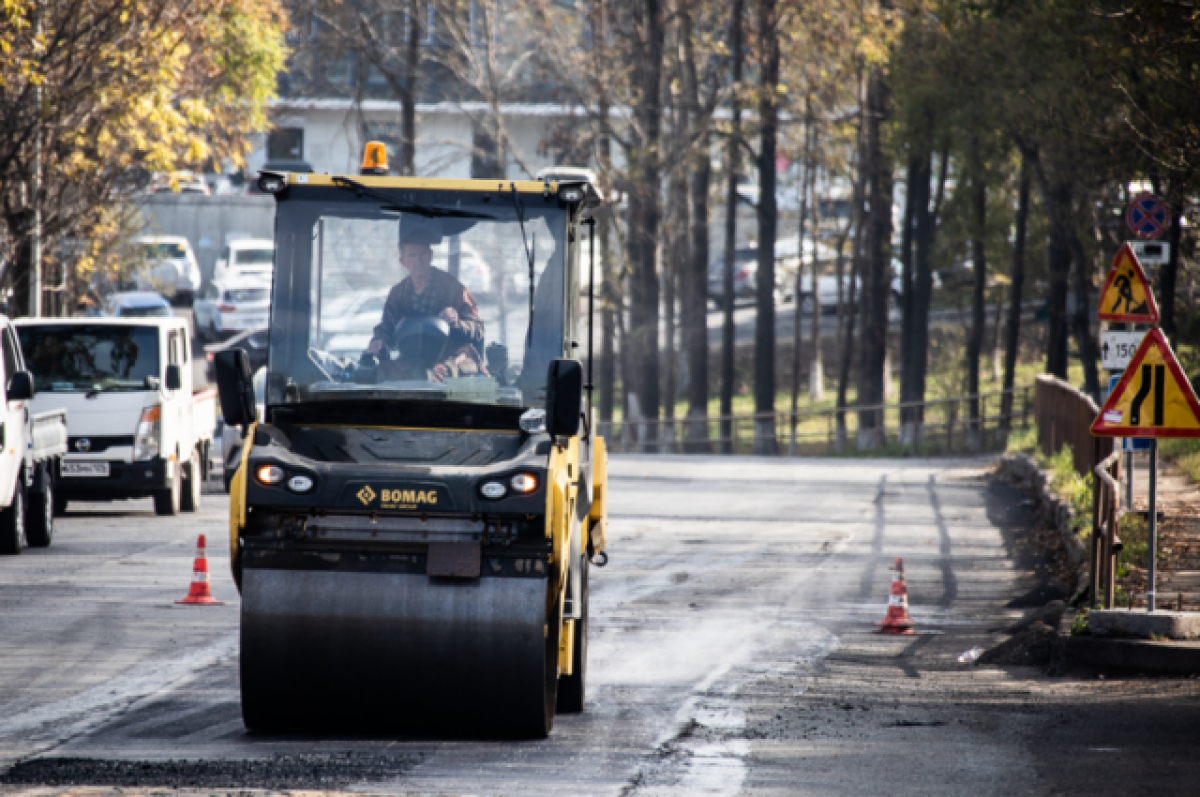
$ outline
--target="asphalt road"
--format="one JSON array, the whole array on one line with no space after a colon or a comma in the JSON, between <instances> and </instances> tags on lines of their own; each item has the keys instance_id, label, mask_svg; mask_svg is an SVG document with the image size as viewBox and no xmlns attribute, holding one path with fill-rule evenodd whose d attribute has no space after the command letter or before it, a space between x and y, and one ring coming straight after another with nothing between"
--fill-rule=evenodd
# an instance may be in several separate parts
<instances>
[{"instance_id":1,"label":"asphalt road","mask_svg":"<svg viewBox=\"0 0 1200 797\"><path fill-rule=\"evenodd\" d=\"M460 739L252 735L240 723L237 677L238 598L226 566L226 499L206 493L200 514L156 519L148 501L72 506L51 547L0 561L0 771L11 766L0 793L66 794L72 782L139 793L163 785L209 793L232 788L354 790L400 794L633 795L934 794L1193 793L1200 780L1200 687L1196 681L1107 681L1048 677L1031 668L981 668L957 662L961 652L998 641L993 630L1061 593L1020 537L1030 520L1018 493L986 477L987 461L771 460L626 456L612 461L611 564L592 571L590 690L585 714L559 717L550 740L535 742ZM917 636L883 637L872 632L883 616L896 556L904 557ZM176 606L188 587L196 534L208 533L214 591L224 607Z\"/></svg>"}]
</instances>

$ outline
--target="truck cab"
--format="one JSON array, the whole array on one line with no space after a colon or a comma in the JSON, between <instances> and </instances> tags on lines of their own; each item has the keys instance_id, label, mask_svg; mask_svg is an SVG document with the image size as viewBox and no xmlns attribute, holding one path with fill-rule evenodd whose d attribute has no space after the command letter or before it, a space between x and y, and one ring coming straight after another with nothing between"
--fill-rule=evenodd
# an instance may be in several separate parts
<instances>
[{"instance_id":1,"label":"truck cab","mask_svg":"<svg viewBox=\"0 0 1200 797\"><path fill-rule=\"evenodd\" d=\"M169 515L198 508L215 426L215 392L210 390L194 392L191 343L186 319L179 318L78 319L22 319L15 324L21 345L39 389L33 401L35 411L64 409L68 414L69 446L58 476L56 510L62 513L70 500L99 501L152 497L158 514Z\"/></svg>"},{"instance_id":2,"label":"truck cab","mask_svg":"<svg viewBox=\"0 0 1200 797\"><path fill-rule=\"evenodd\" d=\"M35 380L29 372L12 321L0 315L0 554L19 554L25 546L44 547L51 545L53 533L53 510L56 479L61 461L67 450L66 412L62 408L38 412L32 403L36 392Z\"/></svg>"}]
</instances>

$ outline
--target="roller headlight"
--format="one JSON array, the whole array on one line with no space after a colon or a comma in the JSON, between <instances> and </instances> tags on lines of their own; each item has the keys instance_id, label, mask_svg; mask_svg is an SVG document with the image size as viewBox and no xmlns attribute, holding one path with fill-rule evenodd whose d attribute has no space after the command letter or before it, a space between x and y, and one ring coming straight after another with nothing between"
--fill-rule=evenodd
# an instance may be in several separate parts
<instances>
[{"instance_id":1,"label":"roller headlight","mask_svg":"<svg viewBox=\"0 0 1200 797\"><path fill-rule=\"evenodd\" d=\"M584 197L584 192L582 188L577 186L571 186L560 189L559 194L560 200L566 203L576 203L581 201Z\"/></svg>"},{"instance_id":2,"label":"roller headlight","mask_svg":"<svg viewBox=\"0 0 1200 797\"><path fill-rule=\"evenodd\" d=\"M302 493L307 492L313 488L314 482L312 478L302 475L297 475L290 478L287 482L287 486L290 491L298 493Z\"/></svg>"},{"instance_id":3,"label":"roller headlight","mask_svg":"<svg viewBox=\"0 0 1200 797\"><path fill-rule=\"evenodd\" d=\"M480 493L484 498L495 500L503 498L507 493L507 489L503 483L494 481L481 484Z\"/></svg>"},{"instance_id":4,"label":"roller headlight","mask_svg":"<svg viewBox=\"0 0 1200 797\"><path fill-rule=\"evenodd\" d=\"M285 477L284 470L278 466L274 465L262 465L257 467L255 474L258 481L262 484L270 486L282 483Z\"/></svg>"},{"instance_id":5,"label":"roller headlight","mask_svg":"<svg viewBox=\"0 0 1200 797\"><path fill-rule=\"evenodd\" d=\"M517 493L526 494L533 492L537 487L537 479L533 475L527 474L517 474L510 479L511 488Z\"/></svg>"}]
</instances>

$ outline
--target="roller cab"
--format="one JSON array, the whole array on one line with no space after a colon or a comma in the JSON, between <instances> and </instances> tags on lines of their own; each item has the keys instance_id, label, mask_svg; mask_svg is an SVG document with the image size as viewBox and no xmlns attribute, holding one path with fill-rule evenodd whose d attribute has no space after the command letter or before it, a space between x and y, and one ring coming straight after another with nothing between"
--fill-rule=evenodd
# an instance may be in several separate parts
<instances>
[{"instance_id":1,"label":"roller cab","mask_svg":"<svg viewBox=\"0 0 1200 797\"><path fill-rule=\"evenodd\" d=\"M399 730L461 735L540 737L549 734L556 711L584 710L588 563L604 561L606 458L603 440L594 435L578 346L580 247L587 238L587 209L600 201L589 183L434 180L365 175L263 174L259 184L277 199L275 268L263 407L257 409L250 366L240 349L218 353L214 364L226 423L243 426L247 443L231 488L230 523L232 569L242 595L240 667L243 715L249 729Z\"/></svg>"}]
</instances>

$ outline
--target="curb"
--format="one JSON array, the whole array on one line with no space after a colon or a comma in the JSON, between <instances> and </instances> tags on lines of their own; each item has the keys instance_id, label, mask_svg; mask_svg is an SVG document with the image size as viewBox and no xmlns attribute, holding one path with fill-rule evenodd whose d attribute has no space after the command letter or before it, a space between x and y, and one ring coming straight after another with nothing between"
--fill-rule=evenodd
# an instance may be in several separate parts
<instances>
[{"instance_id":1,"label":"curb","mask_svg":"<svg viewBox=\"0 0 1200 797\"><path fill-rule=\"evenodd\" d=\"M1136 675L1185 676L1200 674L1200 644L1183 642L1166 642L1098 637L1086 635L1063 635L1064 649L1063 668L1100 673L1115 673Z\"/></svg>"},{"instance_id":2,"label":"curb","mask_svg":"<svg viewBox=\"0 0 1200 797\"><path fill-rule=\"evenodd\" d=\"M1071 528L1070 523L1075 513L1069 503L1058 496L1050 486L1048 475L1040 468L1032 457L1023 453L1003 454L1000 460L1000 469L1016 478L1032 495L1038 515L1048 526L1057 532L1062 541L1070 563L1076 575L1075 594L1089 586L1089 552L1084 542Z\"/></svg>"}]
</instances>

